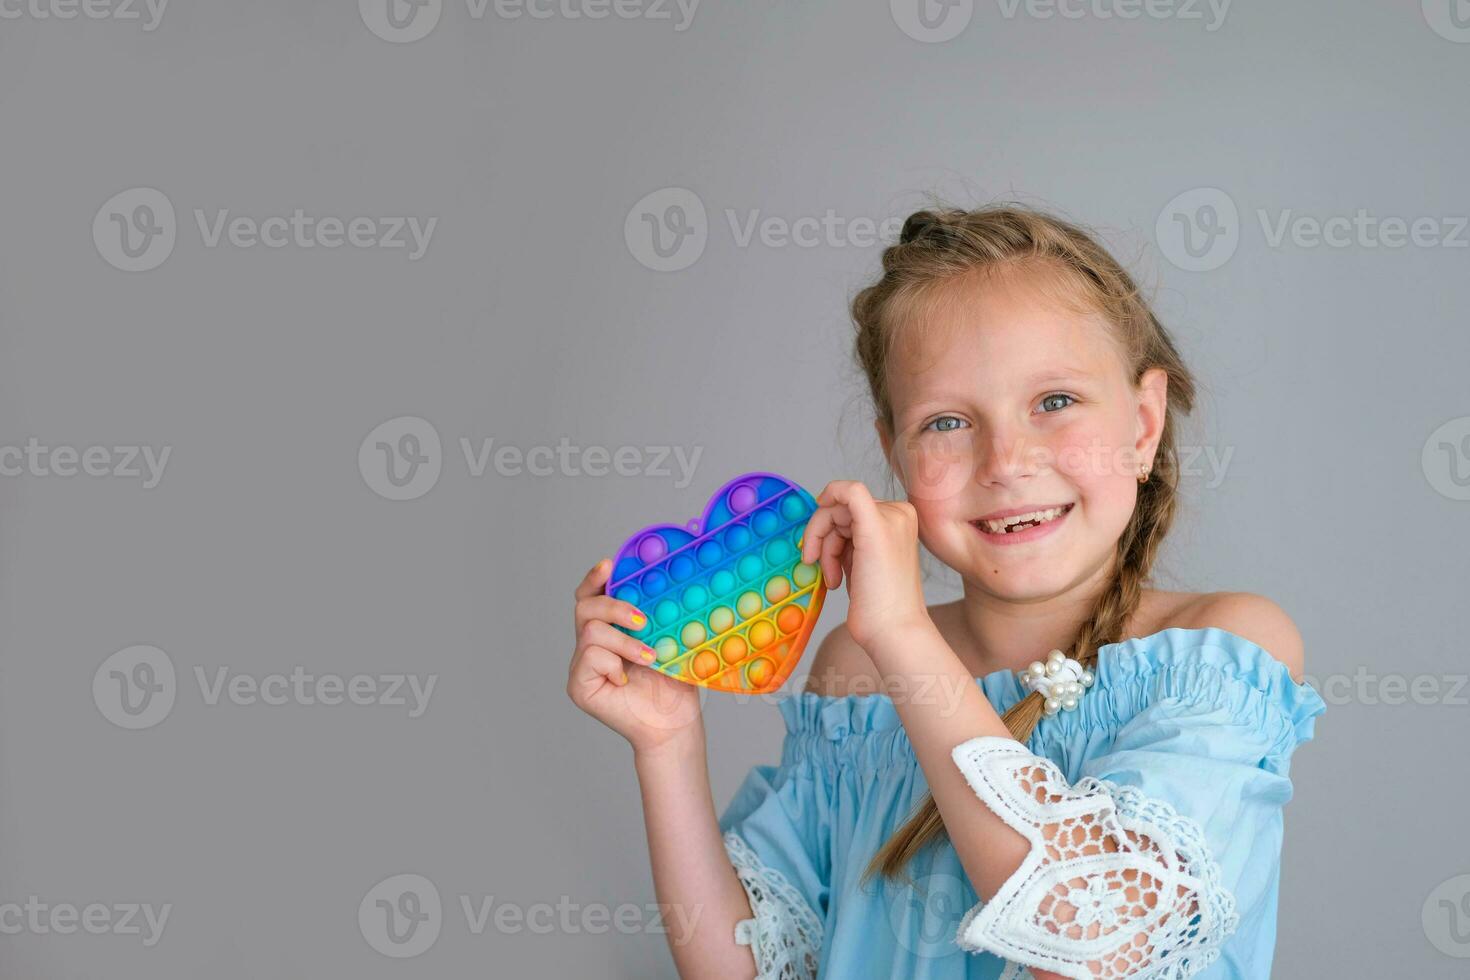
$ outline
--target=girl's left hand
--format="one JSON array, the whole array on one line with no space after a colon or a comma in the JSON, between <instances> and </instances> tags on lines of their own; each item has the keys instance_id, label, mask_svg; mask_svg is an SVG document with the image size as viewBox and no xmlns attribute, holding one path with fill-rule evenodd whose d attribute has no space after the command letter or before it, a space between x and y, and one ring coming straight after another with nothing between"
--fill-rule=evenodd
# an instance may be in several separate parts
<instances>
[{"instance_id":1,"label":"girl's left hand","mask_svg":"<svg viewBox=\"0 0 1470 980\"><path fill-rule=\"evenodd\" d=\"M875 500L863 483L856 481L832 481L817 498L818 507L805 529L801 550L802 561L811 563L819 558L826 588L836 588L846 575L849 598L848 628L855 641L872 655L872 648L887 630L910 630L929 623L920 574L916 510L908 501Z\"/></svg>"}]
</instances>

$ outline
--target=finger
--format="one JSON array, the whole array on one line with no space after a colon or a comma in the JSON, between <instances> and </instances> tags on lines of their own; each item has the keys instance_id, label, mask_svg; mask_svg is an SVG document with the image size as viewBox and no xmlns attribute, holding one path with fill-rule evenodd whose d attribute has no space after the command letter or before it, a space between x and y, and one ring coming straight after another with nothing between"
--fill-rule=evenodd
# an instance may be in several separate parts
<instances>
[{"instance_id":1,"label":"finger","mask_svg":"<svg viewBox=\"0 0 1470 980\"><path fill-rule=\"evenodd\" d=\"M589 693L605 682L620 687L628 683L625 662L613 652L597 645L588 645L573 663L572 675L569 680L569 690Z\"/></svg>"},{"instance_id":2,"label":"finger","mask_svg":"<svg viewBox=\"0 0 1470 980\"><path fill-rule=\"evenodd\" d=\"M817 507L803 531L801 550L802 561L809 564L821 554L822 541L832 527L832 516L829 507Z\"/></svg>"},{"instance_id":3,"label":"finger","mask_svg":"<svg viewBox=\"0 0 1470 980\"><path fill-rule=\"evenodd\" d=\"M824 581L828 589L835 589L842 582L843 568L840 557L847 548L847 537L838 529L823 539L820 560Z\"/></svg>"},{"instance_id":4,"label":"finger","mask_svg":"<svg viewBox=\"0 0 1470 980\"><path fill-rule=\"evenodd\" d=\"M646 665L654 662L655 656L652 648L616 629L605 621L593 620L584 627L582 636L586 645L595 645L609 650L631 663Z\"/></svg>"},{"instance_id":5,"label":"finger","mask_svg":"<svg viewBox=\"0 0 1470 980\"><path fill-rule=\"evenodd\" d=\"M840 481L830 484L822 493L830 499L821 501L826 504L845 506L851 513L852 523L867 523L877 516L877 505L866 485L859 481Z\"/></svg>"},{"instance_id":6,"label":"finger","mask_svg":"<svg viewBox=\"0 0 1470 980\"><path fill-rule=\"evenodd\" d=\"M636 631L644 628L648 621L646 614L633 604L604 595L595 595L578 600L575 607L574 616L579 634L588 622L596 620L624 626Z\"/></svg>"},{"instance_id":7,"label":"finger","mask_svg":"<svg viewBox=\"0 0 1470 980\"><path fill-rule=\"evenodd\" d=\"M574 590L574 598L578 600L600 594L603 586L607 582L611 569L612 563L610 558L603 558L590 569Z\"/></svg>"},{"instance_id":8,"label":"finger","mask_svg":"<svg viewBox=\"0 0 1470 980\"><path fill-rule=\"evenodd\" d=\"M853 522L850 510L845 505L835 504L820 507L814 513L805 530L802 545L802 560L810 564L822 554L822 542L829 535L836 531L852 536L848 530Z\"/></svg>"},{"instance_id":9,"label":"finger","mask_svg":"<svg viewBox=\"0 0 1470 980\"><path fill-rule=\"evenodd\" d=\"M848 492L851 485L854 481L842 480L836 480L828 483L819 494L816 499L820 505L830 505L837 502L844 495Z\"/></svg>"}]
</instances>

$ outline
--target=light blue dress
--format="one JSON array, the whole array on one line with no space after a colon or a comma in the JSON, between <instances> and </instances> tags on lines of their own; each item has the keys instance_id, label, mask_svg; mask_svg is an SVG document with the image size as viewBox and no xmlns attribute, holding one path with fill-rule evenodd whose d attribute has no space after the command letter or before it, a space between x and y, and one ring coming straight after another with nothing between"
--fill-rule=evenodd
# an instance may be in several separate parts
<instances>
[{"instance_id":1,"label":"light blue dress","mask_svg":"<svg viewBox=\"0 0 1470 980\"><path fill-rule=\"evenodd\" d=\"M1062 958L1079 950L1077 975L1267 979L1275 942L1283 809L1292 794L1288 763L1296 746L1312 737L1315 718L1326 706L1313 688L1293 682L1286 667L1257 645L1224 629L1172 629L1102 647L1095 669L1096 680L1074 709L1041 720L1025 748L1050 763L1048 789L1057 808L1053 831L1070 819L1113 829L1149 852L1173 896L1188 893L1186 906L1148 940L1153 955L1128 962L1100 957L1098 946L1047 931L1028 937L1038 896L1069 894L1091 936L1119 922L1107 908L1105 880L1139 879L1116 868L1080 878L1075 866L1051 875L1034 867L1041 892L1008 896L1020 914L980 930L978 900L948 839L926 848L908 867L917 887L876 877L863 887L858 881L869 859L925 796L928 787L892 700L884 695L833 697L797 692L778 703L787 728L780 765L755 765L718 821L731 858L750 897L754 915L737 928L737 941L752 945L762 978L969 980L1021 975L1021 956L1001 956L992 950L1040 948ZM987 805L1016 808L1003 816L1024 833L1025 793L1006 799L980 792L1018 759L1036 763L1015 741L991 738L956 746L955 760ZM1016 673L1002 670L976 679L996 711L1002 713L1026 694ZM985 909L1023 885L1024 865ZM1082 916L1088 887L1103 897ZM1134 938L1139 918L1112 937Z\"/></svg>"}]
</instances>

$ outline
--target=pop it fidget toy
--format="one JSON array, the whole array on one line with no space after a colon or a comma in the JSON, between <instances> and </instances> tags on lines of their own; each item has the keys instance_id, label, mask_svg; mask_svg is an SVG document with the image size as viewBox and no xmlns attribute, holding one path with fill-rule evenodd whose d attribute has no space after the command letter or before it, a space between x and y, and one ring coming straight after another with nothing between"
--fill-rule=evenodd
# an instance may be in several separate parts
<instances>
[{"instance_id":1,"label":"pop it fidget toy","mask_svg":"<svg viewBox=\"0 0 1470 980\"><path fill-rule=\"evenodd\" d=\"M636 606L649 617L641 630L617 627L653 648L656 659L648 665L675 679L714 690L744 693L767 693L779 689L797 664L820 612L826 589L816 565L800 562L800 540L817 503L805 489L779 475L757 472L731 479L712 496L702 517L682 526L663 524L649 526L631 536L617 552L606 593Z\"/></svg>"}]
</instances>

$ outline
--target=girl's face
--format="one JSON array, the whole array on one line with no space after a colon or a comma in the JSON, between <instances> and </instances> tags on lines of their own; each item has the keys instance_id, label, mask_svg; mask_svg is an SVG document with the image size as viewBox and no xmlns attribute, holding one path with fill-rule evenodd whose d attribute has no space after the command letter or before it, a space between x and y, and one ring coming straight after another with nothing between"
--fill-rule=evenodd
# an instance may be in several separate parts
<instances>
[{"instance_id":1,"label":"girl's face","mask_svg":"<svg viewBox=\"0 0 1470 980\"><path fill-rule=\"evenodd\" d=\"M1149 370L1136 386L1110 326L1101 315L1079 313L1045 296L1029 273L989 274L955 285L916 322L906 324L888 364L887 379L894 420L892 433L878 423L883 446L918 514L920 540L934 555L959 572L969 585L1009 601L1042 601L1084 584L1106 567L1135 507L1140 467L1151 464L1164 422L1167 378L1161 369Z\"/></svg>"}]
</instances>

